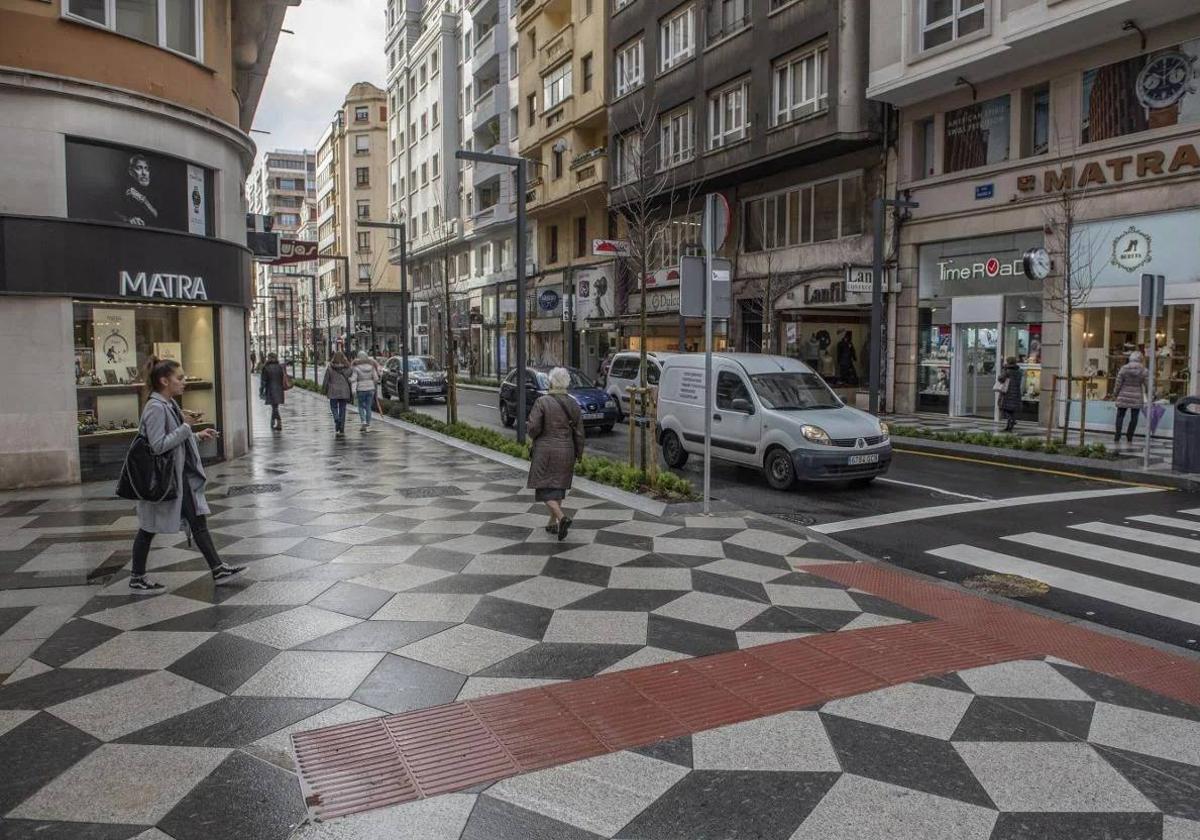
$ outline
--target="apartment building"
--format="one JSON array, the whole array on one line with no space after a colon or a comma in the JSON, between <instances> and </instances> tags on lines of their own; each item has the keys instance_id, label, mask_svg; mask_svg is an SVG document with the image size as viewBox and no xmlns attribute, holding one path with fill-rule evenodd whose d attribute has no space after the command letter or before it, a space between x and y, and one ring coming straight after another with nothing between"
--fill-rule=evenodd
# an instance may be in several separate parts
<instances>
[{"instance_id":1,"label":"apartment building","mask_svg":"<svg viewBox=\"0 0 1200 840\"><path fill-rule=\"evenodd\" d=\"M386 92L367 81L354 84L317 144L316 165L317 238L320 257L317 272L327 331L335 344L343 344L349 332L349 350L373 350L380 354L394 352L399 346L400 327L399 270L389 262L390 232L358 228L357 220L381 220L388 206L388 109Z\"/></svg>"},{"instance_id":2,"label":"apartment building","mask_svg":"<svg viewBox=\"0 0 1200 840\"><path fill-rule=\"evenodd\" d=\"M572 363L594 373L609 347L606 337L578 340L572 323L564 321L561 309L579 288L613 287L614 265L610 257L593 255L592 239L608 237L609 124L606 90L608 67L609 11L603 0L524 0L516 8L516 55L518 63L517 138L520 154L529 161L527 207L535 231L538 273L529 294L532 332L530 359L535 363Z\"/></svg>"},{"instance_id":3,"label":"apartment building","mask_svg":"<svg viewBox=\"0 0 1200 840\"><path fill-rule=\"evenodd\" d=\"M1194 3L1171 0L1149 3L1126 0L955 0L951 2L872 0L869 96L895 105L899 113L900 189L920 204L901 228L899 304L895 354L896 408L963 416L995 416L991 388L1000 360L1015 356L1023 371L1024 417L1061 423L1077 426L1086 392L1088 428L1112 429L1115 417L1111 395L1113 378L1130 351L1149 349L1151 325L1137 311L1140 277L1147 272L1166 277L1166 307L1158 322L1155 399L1165 405L1195 392L1200 363L1200 107L1200 16ZM1025 255L1042 248L1049 254L1049 276L1025 263ZM1157 433L1171 435L1173 411L1165 411ZM1073 313L1068 326L1065 303L1069 290Z\"/></svg>"},{"instance_id":4,"label":"apartment building","mask_svg":"<svg viewBox=\"0 0 1200 840\"><path fill-rule=\"evenodd\" d=\"M246 183L247 212L271 217L274 231L288 238L296 238L308 215L309 208L315 206L316 164L315 152L308 150L274 150L263 153L251 171ZM259 354L278 349L294 353L312 345L301 341L302 331L293 324L299 317L299 302L310 296L311 291L308 276L314 272L311 265L272 266L257 262L254 267L254 292L256 304L252 310L251 339ZM290 346L294 339L297 346Z\"/></svg>"},{"instance_id":5,"label":"apartment building","mask_svg":"<svg viewBox=\"0 0 1200 840\"><path fill-rule=\"evenodd\" d=\"M868 373L872 239L865 211L885 180L882 109L865 98L869 26L866 0L768 0L616 0L608 31L611 155L613 162L611 202L623 236L645 239L647 330L640 331L642 296L637 276L623 276L615 303L619 317L606 336L610 345L658 350L702 349L703 328L699 321L680 326L678 265L683 254L699 253L703 194L720 192L731 210L729 232L721 252L734 264L733 318L715 323L715 347L781 353L805 359L848 399L865 384ZM608 312L590 325L604 330Z\"/></svg>"}]
</instances>

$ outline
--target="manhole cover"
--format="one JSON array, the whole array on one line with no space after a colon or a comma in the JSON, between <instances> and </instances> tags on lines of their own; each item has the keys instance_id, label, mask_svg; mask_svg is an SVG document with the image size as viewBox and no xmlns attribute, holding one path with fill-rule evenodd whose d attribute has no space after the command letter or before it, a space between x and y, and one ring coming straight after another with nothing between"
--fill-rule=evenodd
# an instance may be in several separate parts
<instances>
[{"instance_id":1,"label":"manhole cover","mask_svg":"<svg viewBox=\"0 0 1200 840\"><path fill-rule=\"evenodd\" d=\"M974 576L964 579L961 583L966 588L1006 597L1019 598L1041 596L1049 592L1049 586L1043 582L1015 575L999 574L987 574Z\"/></svg>"},{"instance_id":2,"label":"manhole cover","mask_svg":"<svg viewBox=\"0 0 1200 840\"><path fill-rule=\"evenodd\" d=\"M461 495L465 492L461 489L453 486L427 486L423 487L416 487L399 490L398 495L408 498L430 498Z\"/></svg>"},{"instance_id":3,"label":"manhole cover","mask_svg":"<svg viewBox=\"0 0 1200 840\"><path fill-rule=\"evenodd\" d=\"M774 517L790 523L802 526L811 526L816 524L816 518L810 515L806 514L791 512L779 512L772 514Z\"/></svg>"},{"instance_id":4,"label":"manhole cover","mask_svg":"<svg viewBox=\"0 0 1200 840\"><path fill-rule=\"evenodd\" d=\"M259 484L238 486L229 488L226 493L226 497L233 497L247 495L254 495L281 492L281 484Z\"/></svg>"}]
</instances>

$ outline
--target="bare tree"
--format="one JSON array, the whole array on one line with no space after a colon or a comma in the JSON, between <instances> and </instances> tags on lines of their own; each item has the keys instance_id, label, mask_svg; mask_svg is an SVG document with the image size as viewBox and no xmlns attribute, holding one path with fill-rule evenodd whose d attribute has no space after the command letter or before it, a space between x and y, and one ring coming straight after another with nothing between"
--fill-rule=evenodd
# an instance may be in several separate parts
<instances>
[{"instance_id":1,"label":"bare tree","mask_svg":"<svg viewBox=\"0 0 1200 840\"><path fill-rule=\"evenodd\" d=\"M743 255L747 253L745 238L753 232L758 236L761 250L752 256L754 266L751 270L758 275L748 285L754 296L753 306L757 309L762 321L762 336L760 353L775 353L774 332L774 312L775 300L778 295L781 278L776 250L767 247L769 226L765 213L762 213L757 231L753 231L746 226L742 225L742 235L743 241L740 250Z\"/></svg>"}]
</instances>

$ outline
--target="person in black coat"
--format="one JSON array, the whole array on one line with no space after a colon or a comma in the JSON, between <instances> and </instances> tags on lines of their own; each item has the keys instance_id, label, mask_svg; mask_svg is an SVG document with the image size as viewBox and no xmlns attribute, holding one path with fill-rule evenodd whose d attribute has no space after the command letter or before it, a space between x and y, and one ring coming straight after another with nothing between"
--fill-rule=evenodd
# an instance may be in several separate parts
<instances>
[{"instance_id":1,"label":"person in black coat","mask_svg":"<svg viewBox=\"0 0 1200 840\"><path fill-rule=\"evenodd\" d=\"M1022 373L1015 357L1010 356L1006 360L1005 365L996 381L1005 386L1003 390L998 392L1000 410L1006 421L1005 432L1011 432L1015 428L1016 420L1016 413L1020 410L1022 403Z\"/></svg>"},{"instance_id":2,"label":"person in black coat","mask_svg":"<svg viewBox=\"0 0 1200 840\"><path fill-rule=\"evenodd\" d=\"M284 393L286 389L286 373L279 361L276 353L270 352L260 372L260 396L266 404L271 405L271 430L282 430L282 422L278 407L285 402Z\"/></svg>"},{"instance_id":3,"label":"person in black coat","mask_svg":"<svg viewBox=\"0 0 1200 840\"><path fill-rule=\"evenodd\" d=\"M858 384L858 377L856 369L857 355L853 342L852 334L846 330L836 348L836 355L839 383L844 386Z\"/></svg>"}]
</instances>

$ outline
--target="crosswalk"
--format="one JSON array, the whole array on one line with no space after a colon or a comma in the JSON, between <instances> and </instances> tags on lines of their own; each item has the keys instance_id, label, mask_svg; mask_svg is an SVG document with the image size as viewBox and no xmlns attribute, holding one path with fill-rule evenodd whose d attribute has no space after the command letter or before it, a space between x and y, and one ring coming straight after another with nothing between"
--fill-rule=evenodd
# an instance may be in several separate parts
<instances>
[{"instance_id":1,"label":"crosswalk","mask_svg":"<svg viewBox=\"0 0 1200 840\"><path fill-rule=\"evenodd\" d=\"M1063 525L1052 530L1000 534L986 545L961 543L928 549L927 554L989 572L1011 574L1042 581L1057 590L1200 627L1200 508L1177 511L1175 515L1130 515L1121 522L1091 521Z\"/></svg>"}]
</instances>

